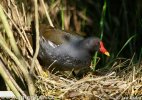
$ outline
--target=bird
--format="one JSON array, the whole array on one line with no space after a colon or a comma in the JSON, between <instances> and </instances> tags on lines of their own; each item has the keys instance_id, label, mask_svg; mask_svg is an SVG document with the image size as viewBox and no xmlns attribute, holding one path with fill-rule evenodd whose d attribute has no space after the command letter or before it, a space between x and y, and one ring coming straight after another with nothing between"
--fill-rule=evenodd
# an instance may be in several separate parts
<instances>
[{"instance_id":1,"label":"bird","mask_svg":"<svg viewBox=\"0 0 142 100\"><path fill-rule=\"evenodd\" d=\"M85 38L77 34L68 32L55 28L51 27L51 26L49 27L43 24L44 25L40 25L39 29L40 35L40 41L39 39L40 46L38 56L39 63L43 66L47 68L50 66L52 70L54 68L55 70L62 71L66 71L77 70L88 67L90 66L92 59L96 51L98 51L108 56L110 56L108 51L106 50L102 41L102 40L97 37L89 37Z\"/></svg>"}]
</instances>

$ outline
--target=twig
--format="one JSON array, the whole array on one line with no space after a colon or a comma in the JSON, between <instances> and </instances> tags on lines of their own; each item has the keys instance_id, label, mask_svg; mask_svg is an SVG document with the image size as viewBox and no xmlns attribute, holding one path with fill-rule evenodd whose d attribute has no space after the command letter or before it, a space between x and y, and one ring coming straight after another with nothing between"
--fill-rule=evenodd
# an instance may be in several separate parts
<instances>
[{"instance_id":1,"label":"twig","mask_svg":"<svg viewBox=\"0 0 142 100\"><path fill-rule=\"evenodd\" d=\"M16 42L13 35L12 31L10 29L8 22L4 13L2 9L2 7L0 4L0 17L4 26L6 32L11 44L13 50L15 54L15 55L10 51L8 47L1 34L0 35L1 41L0 39L0 44L3 48L10 56L20 68L23 73L25 78L28 85L28 87L30 95L34 95L35 93L35 87L32 79L27 69L28 68L27 64L24 60L21 54L20 53L20 52L16 44Z\"/></svg>"},{"instance_id":2,"label":"twig","mask_svg":"<svg viewBox=\"0 0 142 100\"><path fill-rule=\"evenodd\" d=\"M35 93L35 89L32 79L29 74L27 69L25 67L24 69L24 65L23 67L21 63L19 60L11 51L8 47L1 34L0 35L0 45L5 52L7 52L10 57L14 60L17 65L22 71L23 73L27 83L28 83L29 91L30 95L34 95Z\"/></svg>"},{"instance_id":3,"label":"twig","mask_svg":"<svg viewBox=\"0 0 142 100\"><path fill-rule=\"evenodd\" d=\"M0 4L0 17L3 24L8 37L10 41L10 43L14 52L17 57L21 56L20 55L20 52L16 44L16 42L14 38L13 34L9 27L9 25L6 18L4 13L2 9L2 7Z\"/></svg>"},{"instance_id":4,"label":"twig","mask_svg":"<svg viewBox=\"0 0 142 100\"><path fill-rule=\"evenodd\" d=\"M23 92L22 90L15 81L9 72L5 67L1 60L0 61L0 62L4 70L7 74L7 75L13 84L20 93L26 98L27 97L25 93L24 94L24 90Z\"/></svg>"},{"instance_id":5,"label":"twig","mask_svg":"<svg viewBox=\"0 0 142 100\"><path fill-rule=\"evenodd\" d=\"M49 22L50 26L54 27L53 23L52 22L48 12L44 2L45 1L41 0L41 2L44 8L47 18Z\"/></svg>"},{"instance_id":6,"label":"twig","mask_svg":"<svg viewBox=\"0 0 142 100\"><path fill-rule=\"evenodd\" d=\"M3 67L3 65L0 59L0 73L3 78L7 84L13 92L17 98L21 97L20 93L18 91L10 79Z\"/></svg>"},{"instance_id":7,"label":"twig","mask_svg":"<svg viewBox=\"0 0 142 100\"><path fill-rule=\"evenodd\" d=\"M38 13L38 7L37 0L34 1L35 9L35 23L36 37L36 47L34 55L32 61L31 66L30 73L33 73L35 62L36 57L37 58L39 50L39 38L40 40L39 35L39 26Z\"/></svg>"},{"instance_id":8,"label":"twig","mask_svg":"<svg viewBox=\"0 0 142 100\"><path fill-rule=\"evenodd\" d=\"M11 21L14 26L15 27L22 38L25 44L26 43L29 45L26 45L32 56L33 52L33 50L28 39L26 34L22 25L20 26L22 31L22 32L20 30L16 24L13 20L12 18L11 20L11 18L4 9L3 9L5 13ZM38 74L38 75L42 75L41 74L43 71L37 60L35 61L36 65L36 70ZM20 24L21 24L20 16L18 12L17 8L15 4L12 5L15 7L17 16L19 20ZM24 15L26 18L24 7L22 6L23 7L23 11ZM25 21L26 21L26 19L25 17ZM23 35L22 33L23 32Z\"/></svg>"}]
</instances>

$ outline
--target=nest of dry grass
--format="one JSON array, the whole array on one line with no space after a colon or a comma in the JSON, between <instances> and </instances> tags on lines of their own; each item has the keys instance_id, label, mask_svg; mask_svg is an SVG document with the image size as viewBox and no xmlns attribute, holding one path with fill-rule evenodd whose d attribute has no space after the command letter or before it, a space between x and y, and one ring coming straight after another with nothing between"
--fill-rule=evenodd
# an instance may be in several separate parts
<instances>
[{"instance_id":1,"label":"nest of dry grass","mask_svg":"<svg viewBox=\"0 0 142 100\"><path fill-rule=\"evenodd\" d=\"M36 84L37 88L38 86L38 91L36 91L42 95L47 96L50 98L54 98L73 99L83 99L87 100L98 99L115 99L113 100L119 99L130 98L131 96L140 98L142 91L141 87L142 82L140 78L135 79L131 81L125 80L124 81L124 77L117 76L116 73L117 72L111 72L107 74L102 76L101 76L89 74L87 75L83 78L79 80L75 79L76 78L71 79L63 78L65 77L56 76L51 74L51 75L47 77L43 77L39 76L37 81Z\"/></svg>"},{"instance_id":2,"label":"nest of dry grass","mask_svg":"<svg viewBox=\"0 0 142 100\"><path fill-rule=\"evenodd\" d=\"M103 75L93 75L92 73L88 73L86 76L81 79L77 80L76 78L66 78L52 74L48 72L44 72L39 64L37 58L33 59L31 55L32 55L32 49L27 38L27 30L30 30L30 25L29 23L32 19L31 15L26 14L25 6L23 4L19 10L19 7L14 0L9 0L7 1L1 1L1 12L3 11L6 19L5 21L1 15L2 22L0 23L1 27L1 34L0 39L2 40L0 43L0 74L10 90L14 93L16 97L23 96L26 98L28 95L33 96L37 95L40 97L42 96L49 99L83 99L87 100L96 99L122 99L133 97L142 98L142 72L142 64L140 63L135 65L130 62L128 67L122 70L119 68L124 66L127 60L123 62L119 63L114 62L114 65ZM8 26L6 26L4 21L8 22ZM30 71L32 69L33 73L31 75ZM34 65L34 69L30 68ZM12 34L13 36L15 38L12 38ZM100 71L103 72L103 70ZM51 26L51 21L50 24Z\"/></svg>"}]
</instances>

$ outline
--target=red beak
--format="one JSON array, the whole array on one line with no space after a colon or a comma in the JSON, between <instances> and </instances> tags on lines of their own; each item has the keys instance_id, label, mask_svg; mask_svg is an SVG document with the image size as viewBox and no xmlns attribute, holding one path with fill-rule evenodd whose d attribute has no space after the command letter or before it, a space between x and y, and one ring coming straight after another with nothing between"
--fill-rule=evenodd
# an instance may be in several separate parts
<instances>
[{"instance_id":1,"label":"red beak","mask_svg":"<svg viewBox=\"0 0 142 100\"><path fill-rule=\"evenodd\" d=\"M109 52L106 50L104 46L102 41L100 41L100 49L99 47L100 52L108 56L110 56Z\"/></svg>"}]
</instances>

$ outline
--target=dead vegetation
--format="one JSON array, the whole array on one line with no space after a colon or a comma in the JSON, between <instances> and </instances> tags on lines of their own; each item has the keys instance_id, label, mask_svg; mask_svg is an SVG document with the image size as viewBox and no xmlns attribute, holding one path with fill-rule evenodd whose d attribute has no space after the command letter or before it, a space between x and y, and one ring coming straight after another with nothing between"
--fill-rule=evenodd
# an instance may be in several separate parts
<instances>
[{"instance_id":1,"label":"dead vegetation","mask_svg":"<svg viewBox=\"0 0 142 100\"><path fill-rule=\"evenodd\" d=\"M28 95L33 96L31 95L46 96L46 98L63 99L84 99L88 100L99 99L121 99L127 97L133 97L142 98L142 66L141 62L136 63L138 64L133 64L132 61L129 61L128 67L124 69L120 69L126 64L127 60L123 62L117 62L121 60L114 61L112 67L103 75L93 75L92 73L88 73L86 76L79 80L75 78L66 78L52 74L48 72L44 72L36 59L36 55L34 61L31 55L32 55L33 51L31 47L27 38L28 31L30 30L30 22L34 17L36 21L38 18L36 14L34 14L34 4L31 4L31 10L25 5L26 0L23 0L23 3L18 4L16 0L2 0L0 4L0 17L1 19L0 26L0 73L8 89L12 90L16 97L23 96L26 98ZM57 15L59 9L57 9L61 2L58 0L51 6L46 3L42 0L38 5L39 10L40 18L43 18L43 16L47 16L47 18L51 26L53 26L52 22L49 15L53 16L54 22L56 21ZM70 8L70 12L65 13L64 19L68 21L64 22L65 29L69 29L71 13L74 17L74 24L77 28L76 31L80 31L80 23L77 17L80 16L86 20L90 22L88 18L80 12L78 16L72 11L75 11L74 8ZM44 12L45 8L48 8L48 12ZM36 3L36 1L32 1L28 5L31 3ZM32 74L30 71L32 68Z\"/></svg>"}]
</instances>

